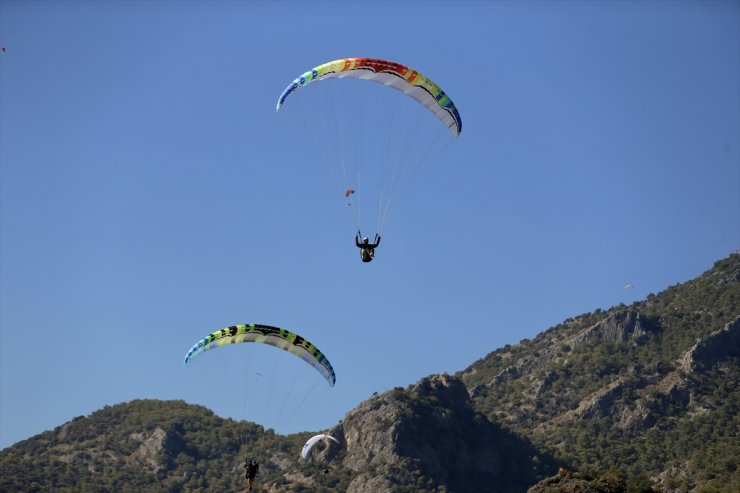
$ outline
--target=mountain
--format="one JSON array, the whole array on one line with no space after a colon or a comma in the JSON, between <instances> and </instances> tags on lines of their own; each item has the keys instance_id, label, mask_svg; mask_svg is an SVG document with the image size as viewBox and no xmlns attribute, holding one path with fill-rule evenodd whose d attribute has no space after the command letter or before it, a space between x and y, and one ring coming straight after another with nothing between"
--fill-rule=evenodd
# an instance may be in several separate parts
<instances>
[{"instance_id":1,"label":"mountain","mask_svg":"<svg viewBox=\"0 0 740 493\"><path fill-rule=\"evenodd\" d=\"M426 378L407 389L398 388L372 398L351 411L331 433L342 438L346 451L341 460L342 466L356 473L346 491L357 493L367 493L380 491L409 492L443 491L480 492L483 484L500 491L524 491L556 465L550 456L538 457L539 452L528 443L499 426L491 423L473 410L468 392L460 379L443 374Z\"/></svg>"},{"instance_id":2,"label":"mountain","mask_svg":"<svg viewBox=\"0 0 740 493\"><path fill-rule=\"evenodd\" d=\"M670 491L740 491L740 474L738 470L740 418L740 255L734 254L694 280L674 286L643 301L577 316L549 329L532 339L491 352L458 375L470 389L475 408L490 419L532 441L537 447L580 470L605 470L615 467L634 477L649 477Z\"/></svg>"},{"instance_id":3,"label":"mountain","mask_svg":"<svg viewBox=\"0 0 740 493\"><path fill-rule=\"evenodd\" d=\"M340 443L317 444L306 461L298 457L311 432L281 436L256 424L219 418L206 408L177 401L138 400L105 408L0 451L0 492L245 492L242 464L245 457L256 455L262 460L257 491L280 492L418 493L429 492L545 492L646 493L652 491L707 493L740 491L738 464L740 420L740 255L731 255L697 278L628 306L623 305L573 317L531 339L496 350L455 375L431 375L409 386L374 395L351 411L330 432Z\"/></svg>"},{"instance_id":4,"label":"mountain","mask_svg":"<svg viewBox=\"0 0 740 493\"><path fill-rule=\"evenodd\" d=\"M0 492L139 492L244 491L242 462L246 456L256 454L261 458L260 491L280 492L297 491L347 492L356 493L385 491L404 492L479 492L481 483L495 485L503 491L524 491L556 466L553 459L536 451L531 444L489 421L474 410L467 390L460 379L447 375L435 375L422 380L406 389L398 388L376 395L348 413L343 421L328 432L338 439L340 446L316 445L307 461L299 460L300 450L311 433L279 436L254 424L221 419L207 409L177 401L140 400L106 408L19 443L0 453Z\"/></svg>"}]
</instances>

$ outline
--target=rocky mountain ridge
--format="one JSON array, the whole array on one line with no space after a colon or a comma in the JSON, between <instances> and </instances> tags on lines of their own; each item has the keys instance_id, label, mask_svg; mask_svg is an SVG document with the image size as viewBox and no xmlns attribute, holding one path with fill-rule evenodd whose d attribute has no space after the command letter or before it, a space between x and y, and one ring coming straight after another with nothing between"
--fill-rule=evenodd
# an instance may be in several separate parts
<instances>
[{"instance_id":1,"label":"rocky mountain ridge","mask_svg":"<svg viewBox=\"0 0 740 493\"><path fill-rule=\"evenodd\" d=\"M88 417L81 417L2 452L0 459L4 471L24 470L31 480L17 481L18 476L5 474L0 479L0 491L108 491L120 476L137 478L136 491L196 491L205 478L199 476L198 468L182 467L190 464L209 463L206 469L222 472L214 478L208 478L208 492L222 487L238 491L242 489L238 460L252 450L263 447L261 491L277 492L298 491L344 491L351 493L387 491L410 492L442 491L477 492L482 484L499 484L507 491L523 491L556 467L551 457L534 460L538 453L530 444L487 420L473 410L468 392L461 380L451 375L433 375L406 389L398 388L373 396L348 413L343 421L327 432L338 440L339 445L325 444L315 447L306 461L298 460L300 449L308 435L280 437L258 427L219 418L203 408L176 401L137 401L107 408ZM203 429L208 429L221 439L203 446ZM239 435L251 436L250 440L236 445L228 438Z\"/></svg>"}]
</instances>

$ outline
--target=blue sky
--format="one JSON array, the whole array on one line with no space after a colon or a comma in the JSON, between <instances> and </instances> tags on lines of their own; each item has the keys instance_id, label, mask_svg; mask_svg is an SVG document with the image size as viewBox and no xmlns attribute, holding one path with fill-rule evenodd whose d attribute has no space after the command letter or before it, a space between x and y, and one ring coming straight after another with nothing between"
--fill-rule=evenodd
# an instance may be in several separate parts
<instances>
[{"instance_id":1,"label":"blue sky","mask_svg":"<svg viewBox=\"0 0 740 493\"><path fill-rule=\"evenodd\" d=\"M283 432L329 428L372 392L408 385L431 373L459 371L496 348L529 338L570 316L638 299L699 274L740 246L740 3L727 1L595 2L88 2L2 1L0 9L0 157L0 446L4 447L102 407L138 398L180 399L214 408L218 413L262 421L221 403L217 384L207 391L181 363L186 350L201 336L230 324L254 322L295 329L327 353L337 373L337 386L313 395L287 423L264 423ZM350 225L315 150L274 107L279 94L294 77L315 65L351 55L392 59L422 71L446 90L462 113L463 133L430 164L387 221L376 260L367 266L359 261ZM225 378L233 395L246 374L236 370ZM203 355L201 367L216 367L214 353ZM271 354L254 354L270 367ZM250 390L248 399L271 398Z\"/></svg>"}]
</instances>

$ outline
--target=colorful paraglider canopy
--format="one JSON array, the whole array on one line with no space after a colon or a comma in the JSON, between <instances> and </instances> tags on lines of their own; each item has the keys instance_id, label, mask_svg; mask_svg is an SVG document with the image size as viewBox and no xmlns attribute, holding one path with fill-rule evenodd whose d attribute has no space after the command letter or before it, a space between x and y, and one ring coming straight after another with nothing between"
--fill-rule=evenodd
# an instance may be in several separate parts
<instances>
[{"instance_id":1,"label":"colorful paraglider canopy","mask_svg":"<svg viewBox=\"0 0 740 493\"><path fill-rule=\"evenodd\" d=\"M332 436L327 434L321 434L313 437L309 439L303 447L301 454L302 459L306 459L310 451L317 443L323 439L329 439L333 441L338 444L340 444L338 440Z\"/></svg>"},{"instance_id":2,"label":"colorful paraglider canopy","mask_svg":"<svg viewBox=\"0 0 740 493\"><path fill-rule=\"evenodd\" d=\"M351 195L355 193L355 190L351 188L350 188L346 190L344 195L346 196L344 197L349 197Z\"/></svg>"},{"instance_id":3,"label":"colorful paraglider canopy","mask_svg":"<svg viewBox=\"0 0 740 493\"><path fill-rule=\"evenodd\" d=\"M355 78L377 82L402 92L420 103L437 116L450 130L454 138L460 134L462 127L461 117L454 103L439 86L415 70L395 62L371 58L345 58L320 65L302 74L289 84L280 96L275 109L279 111L288 96L301 87L315 81L336 78Z\"/></svg>"},{"instance_id":4,"label":"colorful paraglider canopy","mask_svg":"<svg viewBox=\"0 0 740 493\"><path fill-rule=\"evenodd\" d=\"M185 365L201 353L226 345L241 343L263 343L289 352L297 356L317 370L327 381L331 387L335 385L336 376L332 366L328 360L318 348L301 336L286 330L271 326L256 324L243 324L228 327L214 332L197 342L187 353L184 360Z\"/></svg>"}]
</instances>

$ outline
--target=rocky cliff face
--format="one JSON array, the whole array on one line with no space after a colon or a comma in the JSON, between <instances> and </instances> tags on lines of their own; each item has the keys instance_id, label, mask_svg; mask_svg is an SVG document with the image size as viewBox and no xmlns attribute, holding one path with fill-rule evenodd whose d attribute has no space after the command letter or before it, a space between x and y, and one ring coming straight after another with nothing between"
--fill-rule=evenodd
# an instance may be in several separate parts
<instances>
[{"instance_id":1,"label":"rocky cliff face","mask_svg":"<svg viewBox=\"0 0 740 493\"><path fill-rule=\"evenodd\" d=\"M655 331L641 314L634 310L625 310L610 314L606 318L566 336L549 340L544 344L539 345L535 351L531 351L519 358L512 364L499 371L487 385L491 387L513 381L525 376L530 376L551 365L561 362L565 359L563 349L567 347L568 352L589 343L593 344L601 342L614 343L629 343L636 346L644 342L647 336ZM541 395L542 386L547 384L547 377L552 378L553 374L548 374L544 380L540 378L533 379L528 393L534 396ZM473 390L479 394L485 392L481 387ZM473 372L476 368L471 368L467 372Z\"/></svg>"},{"instance_id":2,"label":"rocky cliff face","mask_svg":"<svg viewBox=\"0 0 740 493\"><path fill-rule=\"evenodd\" d=\"M553 419L550 424L557 426L568 420L588 420L609 418L618 429L650 428L655 423L654 412L669 405L676 406L690 412L694 408L701 405L699 396L702 383L697 377L702 370L714 367L740 354L740 316L717 331L700 339L671 364L645 366L638 363L629 363L601 387L580 397L576 406ZM522 395L535 403L562 372L556 367L567 363L567 358L555 356L555 351L541 351L541 358L528 358L501 371L487 387L491 387L509 381L518 380L523 386ZM653 329L646 329L640 313L624 312L608 318L579 332L565 341L572 348L596 339L620 343L632 343L636 345ZM477 395L485 394L481 388L474 390ZM642 397L638 402L633 401L635 395ZM544 422L539 426L547 428L548 424Z\"/></svg>"},{"instance_id":3,"label":"rocky cliff face","mask_svg":"<svg viewBox=\"0 0 740 493\"><path fill-rule=\"evenodd\" d=\"M703 337L682 356L678 362L681 369L688 373L699 371L716 365L730 358L736 357L740 357L740 315L734 320L715 332Z\"/></svg>"},{"instance_id":4,"label":"rocky cliff face","mask_svg":"<svg viewBox=\"0 0 740 493\"><path fill-rule=\"evenodd\" d=\"M74 439L74 435L70 435L69 430L71 423L61 426L55 438L43 441L46 446L37 452L36 457L49 457L67 464L80 466L89 472L94 474L99 472L105 467L129 467L155 473L166 468L162 460L164 455L177 455L178 451L182 449L181 439L175 434L169 433L158 427L153 429L129 434L126 438L126 442L132 446L125 449L120 446L110 446L109 440L104 433L84 440L75 440L71 442L63 440L68 436Z\"/></svg>"},{"instance_id":5,"label":"rocky cliff face","mask_svg":"<svg viewBox=\"0 0 740 493\"><path fill-rule=\"evenodd\" d=\"M583 330L567 341L573 346L577 346L585 342L596 340L614 343L622 343L631 342L637 345L643 342L648 334L655 330L649 326L646 320L638 311L632 310L625 310L613 314L593 325Z\"/></svg>"},{"instance_id":6,"label":"rocky cliff face","mask_svg":"<svg viewBox=\"0 0 740 493\"><path fill-rule=\"evenodd\" d=\"M700 339L687 351L677 358L674 365L665 367L664 372L647 369L636 364L627 375L619 377L612 383L583 399L575 411L564 414L563 419L596 419L604 417L610 417L617 428L625 429L650 428L655 422L654 415L656 411L670 405L683 409L688 413L695 412L703 407L701 394L704 385L699 375L702 371L722 364L731 358L740 356L740 316L720 329ZM638 405L627 406L622 396L635 392L642 397Z\"/></svg>"},{"instance_id":7,"label":"rocky cliff face","mask_svg":"<svg viewBox=\"0 0 740 493\"><path fill-rule=\"evenodd\" d=\"M347 493L389 493L401 491L436 491L439 487L458 492L479 492L482 484L506 485L509 491L525 491L527 486L536 480L540 464L534 465L531 458L537 454L529 445L504 431L473 411L467 389L460 379L444 374L423 379L408 389L397 389L374 396L348 413L342 423L329 432L339 439L344 450L341 456L334 458L330 448L318 453L317 459L352 471L353 478L347 489Z\"/></svg>"}]
</instances>

